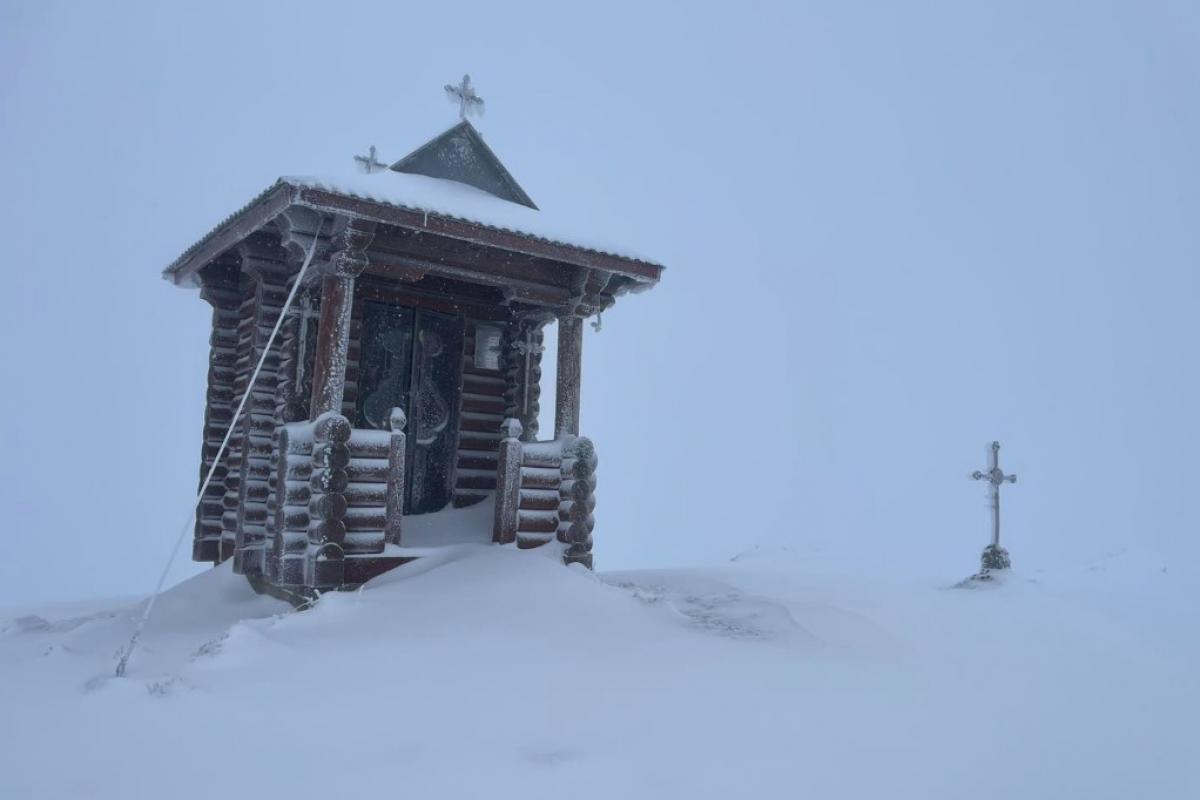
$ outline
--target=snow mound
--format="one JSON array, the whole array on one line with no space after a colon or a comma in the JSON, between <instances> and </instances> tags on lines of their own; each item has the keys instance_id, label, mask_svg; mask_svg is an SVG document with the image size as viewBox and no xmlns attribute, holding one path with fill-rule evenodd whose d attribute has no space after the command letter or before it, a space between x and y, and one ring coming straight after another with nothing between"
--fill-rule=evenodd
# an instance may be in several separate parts
<instances>
[{"instance_id":1,"label":"snow mound","mask_svg":"<svg viewBox=\"0 0 1200 800\"><path fill-rule=\"evenodd\" d=\"M293 797L366 796L574 798L843 797L933 798L1196 797L1194 717L1200 709L1200 650L1194 638L1195 576L1145 570L1150 560L1129 556L1033 577L1015 573L984 592L960 592L895 576L823 571L813 560L765 552L715 568L599 574L565 567L545 553L462 543L396 570L356 592L327 595L305 613L254 593L224 566L187 581L164 594L126 680L110 676L140 606L101 603L66 617L27 612L0 622L2 797L205 798L265 793ZM1145 580L1119 578L1131 569Z\"/></svg>"}]
</instances>

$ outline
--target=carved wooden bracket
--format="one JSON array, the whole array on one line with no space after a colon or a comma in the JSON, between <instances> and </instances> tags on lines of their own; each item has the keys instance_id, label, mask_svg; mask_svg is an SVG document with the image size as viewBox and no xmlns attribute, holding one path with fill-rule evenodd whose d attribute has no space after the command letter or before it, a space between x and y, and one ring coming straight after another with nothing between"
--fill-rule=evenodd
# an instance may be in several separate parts
<instances>
[{"instance_id":1,"label":"carved wooden bracket","mask_svg":"<svg viewBox=\"0 0 1200 800\"><path fill-rule=\"evenodd\" d=\"M266 232L260 232L251 235L238 244L236 249L241 261L241 271L251 276L260 277L266 274L275 274L292 271L288 261L288 252L281 245L277 238Z\"/></svg>"},{"instance_id":2,"label":"carved wooden bracket","mask_svg":"<svg viewBox=\"0 0 1200 800\"><path fill-rule=\"evenodd\" d=\"M334 232L331 240L332 252L323 271L327 274L343 277L358 277L370 263L366 251L375 237L376 223L367 220L339 217L334 222Z\"/></svg>"},{"instance_id":3,"label":"carved wooden bracket","mask_svg":"<svg viewBox=\"0 0 1200 800\"><path fill-rule=\"evenodd\" d=\"M274 221L276 227L279 232L281 245L287 251L294 263L299 264L304 259L313 243L314 238L318 240L317 251L314 255L314 262L327 260L329 251L328 222L323 214L302 206L289 206Z\"/></svg>"}]
</instances>

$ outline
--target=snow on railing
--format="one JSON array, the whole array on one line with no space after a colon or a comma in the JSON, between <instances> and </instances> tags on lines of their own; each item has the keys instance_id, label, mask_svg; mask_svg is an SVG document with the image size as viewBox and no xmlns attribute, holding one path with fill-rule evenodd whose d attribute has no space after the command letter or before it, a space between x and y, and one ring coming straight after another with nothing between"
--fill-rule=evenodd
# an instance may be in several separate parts
<instances>
[{"instance_id":1,"label":"snow on railing","mask_svg":"<svg viewBox=\"0 0 1200 800\"><path fill-rule=\"evenodd\" d=\"M344 561L347 556L381 554L387 543L399 544L403 511L405 452L405 415L398 407L389 414L389 431L354 429L347 418L331 411L314 421L281 425L277 435L271 546L266 572L272 584L322 590L341 586L344 578Z\"/></svg>"},{"instance_id":2,"label":"snow on railing","mask_svg":"<svg viewBox=\"0 0 1200 800\"><path fill-rule=\"evenodd\" d=\"M593 444L588 438L571 435L549 441L528 443L520 442L521 426L517 419L509 418L502 424L497 477L497 497L492 541L503 544L514 543L522 549L542 546L556 539L565 546L564 559L567 563L581 563L591 569L596 456Z\"/></svg>"}]
</instances>

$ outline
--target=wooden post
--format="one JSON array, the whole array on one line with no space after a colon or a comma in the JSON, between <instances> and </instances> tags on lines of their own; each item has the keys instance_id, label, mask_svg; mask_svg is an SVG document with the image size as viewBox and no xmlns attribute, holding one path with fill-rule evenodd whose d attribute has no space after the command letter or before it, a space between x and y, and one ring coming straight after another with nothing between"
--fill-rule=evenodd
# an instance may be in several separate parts
<instances>
[{"instance_id":1,"label":"wooden post","mask_svg":"<svg viewBox=\"0 0 1200 800\"><path fill-rule=\"evenodd\" d=\"M313 392L309 418L315 420L326 412L341 413L344 392L355 279L369 264L365 251L374 237L374 223L357 220L343 220L338 221L338 231L334 237L337 248L325 268L322 283L321 309L314 367Z\"/></svg>"},{"instance_id":2,"label":"wooden post","mask_svg":"<svg viewBox=\"0 0 1200 800\"><path fill-rule=\"evenodd\" d=\"M406 416L401 408L395 407L390 412L389 419L390 437L388 455L388 475L386 505L385 543L401 545L402 519L404 510L405 482L406 438L404 430L406 423Z\"/></svg>"},{"instance_id":3,"label":"wooden post","mask_svg":"<svg viewBox=\"0 0 1200 800\"><path fill-rule=\"evenodd\" d=\"M310 284L298 290L293 304L280 331L280 360L276 386L276 417L283 423L291 423L309 419L309 408L311 400L311 387L305 393L303 377L311 370L311 365L305 363L306 349L305 342L308 337L316 337L316 328L312 324L319 315L317 311L317 290Z\"/></svg>"},{"instance_id":4,"label":"wooden post","mask_svg":"<svg viewBox=\"0 0 1200 800\"><path fill-rule=\"evenodd\" d=\"M541 365L544 349L543 321L528 318L510 326L503 361L507 386L505 392L506 416L518 419L523 427L522 441L528 442L537 441L542 372Z\"/></svg>"},{"instance_id":5,"label":"wooden post","mask_svg":"<svg viewBox=\"0 0 1200 800\"><path fill-rule=\"evenodd\" d=\"M322 297L317 348L315 356L313 392L310 408L310 418L314 420L325 412L340 412L342 403L349 345L349 335L355 278L351 276L327 275L322 280Z\"/></svg>"},{"instance_id":6,"label":"wooden post","mask_svg":"<svg viewBox=\"0 0 1200 800\"><path fill-rule=\"evenodd\" d=\"M556 396L555 439L570 435L578 435L579 431L583 321L581 317L570 315L558 319L558 342Z\"/></svg>"},{"instance_id":7,"label":"wooden post","mask_svg":"<svg viewBox=\"0 0 1200 800\"><path fill-rule=\"evenodd\" d=\"M517 533L521 483L522 447L521 441L522 427L519 421L513 418L508 418L501 425L502 438L498 454L497 483L493 537L494 543L507 544L516 541Z\"/></svg>"}]
</instances>

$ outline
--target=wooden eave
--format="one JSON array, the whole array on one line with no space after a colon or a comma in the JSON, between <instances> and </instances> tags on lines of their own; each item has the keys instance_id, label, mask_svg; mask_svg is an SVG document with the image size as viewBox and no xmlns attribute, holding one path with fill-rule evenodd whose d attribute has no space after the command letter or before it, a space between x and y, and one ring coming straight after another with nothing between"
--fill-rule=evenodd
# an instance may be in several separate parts
<instances>
[{"instance_id":1,"label":"wooden eave","mask_svg":"<svg viewBox=\"0 0 1200 800\"><path fill-rule=\"evenodd\" d=\"M214 260L269 223L290 206L295 204L295 186L278 181L274 186L262 193L247 205L227 218L206 236L186 250L180 257L163 271L163 277L178 286L197 286L196 273Z\"/></svg>"},{"instance_id":2,"label":"wooden eave","mask_svg":"<svg viewBox=\"0 0 1200 800\"><path fill-rule=\"evenodd\" d=\"M459 242L471 247L492 249L589 270L598 270L627 277L638 289L648 288L659 281L664 267L654 263L589 249L463 219L351 196L281 180L227 219L185 252L164 271L164 277L181 286L195 286L198 271L250 235L268 224L291 206L302 206L313 210L370 220L403 229L425 233ZM464 277L472 270L487 284L506 277L494 271L473 270L467 266L454 270Z\"/></svg>"}]
</instances>

